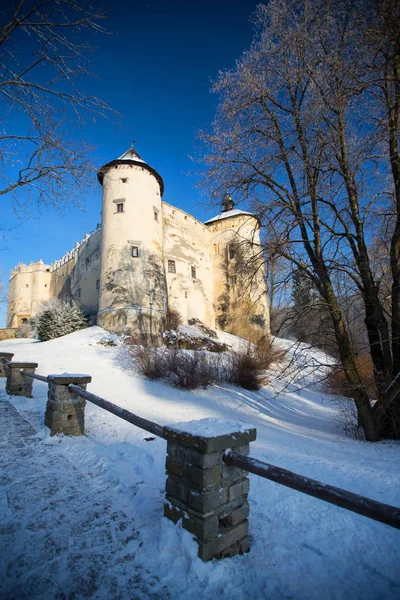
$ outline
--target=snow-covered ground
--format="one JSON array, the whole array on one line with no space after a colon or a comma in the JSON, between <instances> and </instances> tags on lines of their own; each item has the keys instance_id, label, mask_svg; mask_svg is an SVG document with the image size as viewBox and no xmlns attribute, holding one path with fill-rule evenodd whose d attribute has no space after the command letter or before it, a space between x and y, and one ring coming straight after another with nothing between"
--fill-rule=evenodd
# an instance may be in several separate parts
<instances>
[{"instance_id":1,"label":"snow-covered ground","mask_svg":"<svg viewBox=\"0 0 400 600\"><path fill-rule=\"evenodd\" d=\"M400 597L400 532L391 528L250 474L250 553L229 559L202 563L191 535L162 517L165 476L165 442L160 439L145 441L150 435L87 402L86 411L86 435L80 438L50 437L43 425L47 386L35 380L33 398L8 397L1 382L0 403L9 400L29 424L19 423L16 437L9 436L9 423L17 422L17 413L10 407L0 443L0 462L3 467L0 483L0 598L113 598L227 598L237 600L250 598L337 599L394 599ZM302 370L301 391L279 377L279 367L271 374L271 383L255 393L224 384L190 392L147 380L136 373L125 345L107 346L98 343L111 335L96 326L43 344L30 340L8 340L0 343L0 350L15 352L15 360L37 361L39 374L73 372L93 375L88 390L161 425L207 417L251 423L257 428L257 441L251 445L251 455L295 472L400 507L400 443L392 442L371 444L346 437L341 428L339 411L331 396L317 386L315 369ZM306 350L295 358L293 367L304 359ZM222 341L232 343L232 336L222 335ZM325 359L314 352L314 361Z\"/></svg>"}]
</instances>

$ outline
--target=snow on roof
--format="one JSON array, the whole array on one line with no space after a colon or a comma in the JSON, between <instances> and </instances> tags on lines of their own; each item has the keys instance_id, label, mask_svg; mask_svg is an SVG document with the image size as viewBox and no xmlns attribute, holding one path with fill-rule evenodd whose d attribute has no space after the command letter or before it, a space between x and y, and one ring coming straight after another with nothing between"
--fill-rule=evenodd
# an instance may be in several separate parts
<instances>
[{"instance_id":1,"label":"snow on roof","mask_svg":"<svg viewBox=\"0 0 400 600\"><path fill-rule=\"evenodd\" d=\"M145 163L145 161L140 157L132 145L129 150L122 154L117 160L130 160L138 162L142 162Z\"/></svg>"},{"instance_id":2,"label":"snow on roof","mask_svg":"<svg viewBox=\"0 0 400 600\"><path fill-rule=\"evenodd\" d=\"M212 223L212 222L240 215L247 215L253 217L255 215L251 213L243 210L237 209L231 209L233 210L226 211L222 211L221 213L214 217L204 222L206 224Z\"/></svg>"}]
</instances>

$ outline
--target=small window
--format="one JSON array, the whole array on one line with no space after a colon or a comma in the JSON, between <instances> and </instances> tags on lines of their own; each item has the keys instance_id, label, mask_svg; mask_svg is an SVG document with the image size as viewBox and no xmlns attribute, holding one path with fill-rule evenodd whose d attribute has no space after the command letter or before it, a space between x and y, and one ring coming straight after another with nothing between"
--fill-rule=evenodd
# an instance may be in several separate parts
<instances>
[{"instance_id":1,"label":"small window","mask_svg":"<svg viewBox=\"0 0 400 600\"><path fill-rule=\"evenodd\" d=\"M235 257L235 250L234 246L230 245L232 246L229 246L229 259L234 259Z\"/></svg>"},{"instance_id":2,"label":"small window","mask_svg":"<svg viewBox=\"0 0 400 600\"><path fill-rule=\"evenodd\" d=\"M117 213L123 213L124 211L124 207L123 203L117 203Z\"/></svg>"},{"instance_id":3,"label":"small window","mask_svg":"<svg viewBox=\"0 0 400 600\"><path fill-rule=\"evenodd\" d=\"M86 258L85 265L86 263L86 269L88 269L90 265L90 258L88 258L90 257Z\"/></svg>"},{"instance_id":4,"label":"small window","mask_svg":"<svg viewBox=\"0 0 400 600\"><path fill-rule=\"evenodd\" d=\"M229 280L230 285L234 285L237 283L237 279L236 276L231 276L230 275Z\"/></svg>"},{"instance_id":5,"label":"small window","mask_svg":"<svg viewBox=\"0 0 400 600\"><path fill-rule=\"evenodd\" d=\"M140 257L140 251L139 246L132 246L131 249L131 256L135 258Z\"/></svg>"},{"instance_id":6,"label":"small window","mask_svg":"<svg viewBox=\"0 0 400 600\"><path fill-rule=\"evenodd\" d=\"M46 272L50 272L50 268L46 268Z\"/></svg>"},{"instance_id":7,"label":"small window","mask_svg":"<svg viewBox=\"0 0 400 600\"><path fill-rule=\"evenodd\" d=\"M78 298L81 298L81 288L79 288L78 291Z\"/></svg>"},{"instance_id":8,"label":"small window","mask_svg":"<svg viewBox=\"0 0 400 600\"><path fill-rule=\"evenodd\" d=\"M176 265L174 260L168 260L168 272L171 273L176 273Z\"/></svg>"},{"instance_id":9,"label":"small window","mask_svg":"<svg viewBox=\"0 0 400 600\"><path fill-rule=\"evenodd\" d=\"M213 254L215 255L219 254L219 244L214 243L213 246Z\"/></svg>"},{"instance_id":10,"label":"small window","mask_svg":"<svg viewBox=\"0 0 400 600\"><path fill-rule=\"evenodd\" d=\"M185 293L185 298L188 298L188 294L186 290Z\"/></svg>"},{"instance_id":11,"label":"small window","mask_svg":"<svg viewBox=\"0 0 400 600\"><path fill-rule=\"evenodd\" d=\"M128 178L124 177L125 178L121 178L121 182L123 183L127 183L128 182Z\"/></svg>"},{"instance_id":12,"label":"small window","mask_svg":"<svg viewBox=\"0 0 400 600\"><path fill-rule=\"evenodd\" d=\"M100 289L100 280L98 280L100 279L96 280L96 289Z\"/></svg>"},{"instance_id":13,"label":"small window","mask_svg":"<svg viewBox=\"0 0 400 600\"><path fill-rule=\"evenodd\" d=\"M47 284L45 284L44 287L47 288Z\"/></svg>"},{"instance_id":14,"label":"small window","mask_svg":"<svg viewBox=\"0 0 400 600\"><path fill-rule=\"evenodd\" d=\"M30 286L27 284L25 284L25 287L28 288Z\"/></svg>"},{"instance_id":15,"label":"small window","mask_svg":"<svg viewBox=\"0 0 400 600\"><path fill-rule=\"evenodd\" d=\"M157 223L158 221L158 211L155 211L154 209L154 219Z\"/></svg>"},{"instance_id":16,"label":"small window","mask_svg":"<svg viewBox=\"0 0 400 600\"><path fill-rule=\"evenodd\" d=\"M196 269L193 265L191 268L191 274L193 279L196 279Z\"/></svg>"}]
</instances>

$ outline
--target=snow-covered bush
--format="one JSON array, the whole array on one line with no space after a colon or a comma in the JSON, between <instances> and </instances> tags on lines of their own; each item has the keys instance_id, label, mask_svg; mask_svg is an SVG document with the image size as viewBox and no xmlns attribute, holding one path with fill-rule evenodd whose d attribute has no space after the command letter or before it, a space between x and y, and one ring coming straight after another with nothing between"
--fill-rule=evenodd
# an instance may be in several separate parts
<instances>
[{"instance_id":1,"label":"snow-covered bush","mask_svg":"<svg viewBox=\"0 0 400 600\"><path fill-rule=\"evenodd\" d=\"M54 299L42 304L37 314L31 321L31 325L34 335L41 341L46 341L63 336L81 329L87 327L87 322L86 318L79 307L75 304L65 304L58 300Z\"/></svg>"}]
</instances>

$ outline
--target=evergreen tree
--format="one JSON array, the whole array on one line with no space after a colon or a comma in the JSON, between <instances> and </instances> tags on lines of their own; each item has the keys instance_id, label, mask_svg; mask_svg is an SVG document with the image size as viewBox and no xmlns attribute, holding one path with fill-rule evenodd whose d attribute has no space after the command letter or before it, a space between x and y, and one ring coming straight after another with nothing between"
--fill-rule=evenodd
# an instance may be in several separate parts
<instances>
[{"instance_id":1,"label":"evergreen tree","mask_svg":"<svg viewBox=\"0 0 400 600\"><path fill-rule=\"evenodd\" d=\"M87 326L87 322L86 318L79 307L75 304L64 304L57 300L52 300L43 304L41 309L32 321L32 327L36 335L40 341L45 341L66 335L83 328Z\"/></svg>"}]
</instances>

